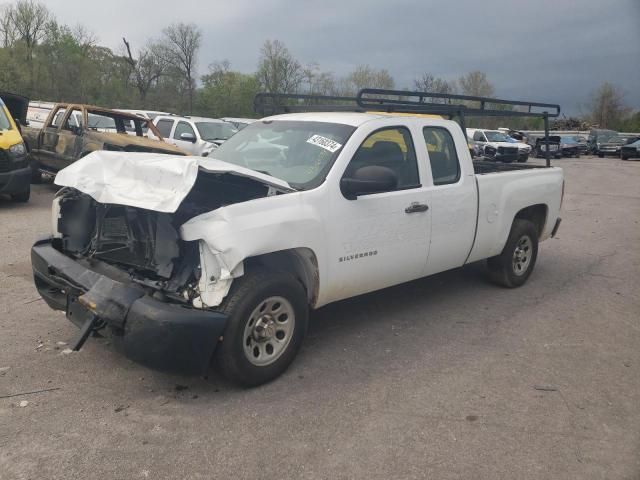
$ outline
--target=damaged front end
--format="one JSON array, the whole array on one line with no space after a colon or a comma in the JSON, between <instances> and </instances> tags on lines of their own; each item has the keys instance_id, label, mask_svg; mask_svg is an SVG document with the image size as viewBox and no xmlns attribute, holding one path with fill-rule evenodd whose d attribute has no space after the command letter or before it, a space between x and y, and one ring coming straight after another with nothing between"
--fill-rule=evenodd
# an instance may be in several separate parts
<instances>
[{"instance_id":1,"label":"damaged front end","mask_svg":"<svg viewBox=\"0 0 640 480\"><path fill-rule=\"evenodd\" d=\"M166 212L118 203L104 203L96 201L93 196L72 187L63 188L55 198L52 211L52 237L37 242L32 249L32 263L36 287L50 307L66 312L67 317L82 330L74 348L79 349L91 332L107 327L112 331L115 344L130 358L153 368L183 372L202 373L207 369L213 352L226 324L226 317L212 308L219 303L204 302L201 289L219 280L220 291L214 296L222 300L230 284L230 274L220 267L210 249L201 240L187 241L180 238L180 228L187 220L227 205L267 196L273 193L273 188L249 178L225 172L220 173L202 172L195 180L174 211ZM213 294L209 291L206 298L211 299Z\"/></svg>"}]
</instances>

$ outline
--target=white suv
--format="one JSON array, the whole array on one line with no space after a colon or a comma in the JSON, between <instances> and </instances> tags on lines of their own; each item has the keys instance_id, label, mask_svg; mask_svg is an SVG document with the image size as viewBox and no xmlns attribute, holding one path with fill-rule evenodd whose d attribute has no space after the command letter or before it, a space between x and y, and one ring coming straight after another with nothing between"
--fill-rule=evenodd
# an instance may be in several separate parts
<instances>
[{"instance_id":1,"label":"white suv","mask_svg":"<svg viewBox=\"0 0 640 480\"><path fill-rule=\"evenodd\" d=\"M213 119L201 117L193 117L163 116L159 115L154 118L153 122L158 129L160 133L166 141L193 155L202 156L207 156L222 143L238 131L233 124L217 119ZM148 136L153 137L150 131Z\"/></svg>"}]
</instances>

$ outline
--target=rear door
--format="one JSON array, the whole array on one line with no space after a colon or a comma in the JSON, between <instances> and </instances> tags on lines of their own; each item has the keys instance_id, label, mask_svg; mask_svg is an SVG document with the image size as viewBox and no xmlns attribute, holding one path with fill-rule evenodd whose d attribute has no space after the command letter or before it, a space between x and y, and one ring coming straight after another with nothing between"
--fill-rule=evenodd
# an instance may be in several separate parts
<instances>
[{"instance_id":1,"label":"rear door","mask_svg":"<svg viewBox=\"0 0 640 480\"><path fill-rule=\"evenodd\" d=\"M464 265L473 244L477 217L477 188L472 164L466 143L460 135L456 135L446 126L422 125L422 148L426 148L430 171L430 175L431 241L425 275L429 275Z\"/></svg>"}]
</instances>

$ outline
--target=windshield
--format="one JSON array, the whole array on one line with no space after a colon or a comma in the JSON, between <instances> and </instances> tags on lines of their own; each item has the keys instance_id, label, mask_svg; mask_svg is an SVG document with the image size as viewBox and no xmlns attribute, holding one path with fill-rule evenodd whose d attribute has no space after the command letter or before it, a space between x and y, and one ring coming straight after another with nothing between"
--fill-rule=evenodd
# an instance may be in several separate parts
<instances>
[{"instance_id":1,"label":"windshield","mask_svg":"<svg viewBox=\"0 0 640 480\"><path fill-rule=\"evenodd\" d=\"M251 124L239 132L215 150L213 156L217 159L265 173L288 182L293 188L304 189L314 188L322 183L339 152L355 129L351 126L331 123L298 121L259 121Z\"/></svg>"},{"instance_id":2,"label":"windshield","mask_svg":"<svg viewBox=\"0 0 640 480\"><path fill-rule=\"evenodd\" d=\"M509 140L507 136L503 133L498 131L486 131L484 132L489 142L509 142Z\"/></svg>"},{"instance_id":3,"label":"windshield","mask_svg":"<svg viewBox=\"0 0 640 480\"><path fill-rule=\"evenodd\" d=\"M231 124L220 122L196 122L195 124L199 132L202 139L207 141L222 140L227 140L238 131Z\"/></svg>"},{"instance_id":4,"label":"windshield","mask_svg":"<svg viewBox=\"0 0 640 480\"><path fill-rule=\"evenodd\" d=\"M576 143L576 137L574 136L561 136L561 141L565 143Z\"/></svg>"},{"instance_id":5,"label":"windshield","mask_svg":"<svg viewBox=\"0 0 640 480\"><path fill-rule=\"evenodd\" d=\"M7 116L4 104L0 100L0 130L7 130L11 129L11 124L8 117Z\"/></svg>"}]
</instances>

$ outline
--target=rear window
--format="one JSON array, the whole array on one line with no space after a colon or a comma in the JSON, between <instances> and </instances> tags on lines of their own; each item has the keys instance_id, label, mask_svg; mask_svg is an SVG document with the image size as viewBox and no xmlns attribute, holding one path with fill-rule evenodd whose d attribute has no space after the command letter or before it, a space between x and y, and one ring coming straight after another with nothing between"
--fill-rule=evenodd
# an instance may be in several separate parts
<instances>
[{"instance_id":1,"label":"rear window","mask_svg":"<svg viewBox=\"0 0 640 480\"><path fill-rule=\"evenodd\" d=\"M441 127L424 127L423 134L429 157L434 185L443 185L455 183L460 179L460 168L454 141L449 131Z\"/></svg>"}]
</instances>

